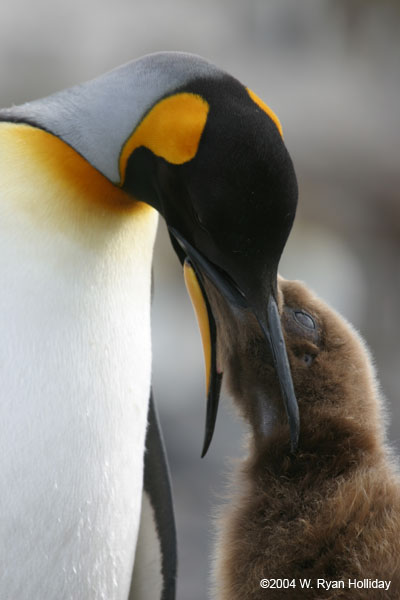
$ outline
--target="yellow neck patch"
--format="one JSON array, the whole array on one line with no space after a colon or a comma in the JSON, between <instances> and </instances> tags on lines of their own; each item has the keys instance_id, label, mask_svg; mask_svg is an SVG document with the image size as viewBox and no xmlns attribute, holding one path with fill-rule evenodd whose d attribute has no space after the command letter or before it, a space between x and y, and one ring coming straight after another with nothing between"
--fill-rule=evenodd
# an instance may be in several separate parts
<instances>
[{"instance_id":1,"label":"yellow neck patch","mask_svg":"<svg viewBox=\"0 0 400 600\"><path fill-rule=\"evenodd\" d=\"M95 208L119 210L123 212L134 212L138 210L147 210L151 207L141 202L132 202L132 198L113 184L84 158L69 145L56 136L41 129L30 125L5 122L0 122L0 156L6 164L13 161L20 165L21 173L24 169L27 173L26 178L29 182L28 174L36 184L36 179L43 179L45 174L54 181L54 190L60 185L69 188L82 206L84 201L91 210ZM36 190L32 183L32 191Z\"/></svg>"},{"instance_id":2,"label":"yellow neck patch","mask_svg":"<svg viewBox=\"0 0 400 600\"><path fill-rule=\"evenodd\" d=\"M277 116L268 105L264 102L253 92L248 88L246 88L247 91L252 100L270 117L275 124L283 140L283 133L281 124Z\"/></svg>"},{"instance_id":3,"label":"yellow neck patch","mask_svg":"<svg viewBox=\"0 0 400 600\"><path fill-rule=\"evenodd\" d=\"M7 209L17 215L24 215L34 226L53 231L60 231L84 244L99 248L105 247L105 241L117 236L123 231L129 231L130 238L136 240L141 230L152 232L151 228L156 220L156 211L148 205L135 200L108 180L71 147L56 136L31 125L0 122L0 189L1 205L11 207Z\"/></svg>"},{"instance_id":4,"label":"yellow neck patch","mask_svg":"<svg viewBox=\"0 0 400 600\"><path fill-rule=\"evenodd\" d=\"M182 164L192 159L196 155L209 110L209 104L198 95L190 93L180 93L166 98L157 103L146 115L127 140L122 149L119 162L120 176L120 185L124 184L127 162L134 150L142 146L146 147L156 155L163 158L173 164Z\"/></svg>"}]
</instances>

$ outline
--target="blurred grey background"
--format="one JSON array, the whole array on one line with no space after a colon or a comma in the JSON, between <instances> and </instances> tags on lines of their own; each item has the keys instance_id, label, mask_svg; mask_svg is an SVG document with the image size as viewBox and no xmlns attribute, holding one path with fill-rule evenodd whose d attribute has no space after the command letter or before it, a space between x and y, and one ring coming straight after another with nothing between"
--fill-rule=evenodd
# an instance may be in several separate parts
<instances>
[{"instance_id":1,"label":"blurred grey background","mask_svg":"<svg viewBox=\"0 0 400 600\"><path fill-rule=\"evenodd\" d=\"M84 81L133 58L159 50L181 50L201 54L240 79L266 101L280 117L288 147L296 166L300 187L300 200L297 220L280 266L284 277L302 279L354 323L372 349L384 393L388 400L391 420L390 437L398 451L400 424L399 384L400 232L400 8L397 0L207 0L71 0L62 3L55 0L16 0L2 3L0 26L0 106L17 104ZM153 310L154 386L170 461L175 497L179 544L179 600L202 600L208 596L214 531L213 510L221 501L231 457L240 456L242 430L232 411L229 399L224 397L213 444L206 458L200 461L205 409L203 356L197 326L183 284L181 270L161 222L155 253L155 298Z\"/></svg>"}]
</instances>

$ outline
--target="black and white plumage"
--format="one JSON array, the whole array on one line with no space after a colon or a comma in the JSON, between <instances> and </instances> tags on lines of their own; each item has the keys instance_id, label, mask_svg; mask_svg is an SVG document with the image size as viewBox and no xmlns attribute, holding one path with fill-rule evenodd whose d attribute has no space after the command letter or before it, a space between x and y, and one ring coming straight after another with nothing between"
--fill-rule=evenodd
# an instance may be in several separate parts
<instances>
[{"instance_id":1,"label":"black and white plumage","mask_svg":"<svg viewBox=\"0 0 400 600\"><path fill-rule=\"evenodd\" d=\"M276 307L276 277L278 261L294 218L297 199L296 180L277 117L256 95L229 75L199 57L181 53L160 53L137 60L94 80L34 102L0 111L0 227L1 325L0 378L2 384L0 462L2 481L0 539L0 595L21 600L63 598L126 600L130 587L142 506L143 463L150 382L150 285L152 252L158 211L166 220L174 247L185 268L186 277L202 328L207 367L208 403L204 452L210 443L215 421L222 375L218 369L217 330L205 286L208 279L235 308L237 317L251 311L272 347L294 448L298 437L298 413Z\"/></svg>"}]
</instances>

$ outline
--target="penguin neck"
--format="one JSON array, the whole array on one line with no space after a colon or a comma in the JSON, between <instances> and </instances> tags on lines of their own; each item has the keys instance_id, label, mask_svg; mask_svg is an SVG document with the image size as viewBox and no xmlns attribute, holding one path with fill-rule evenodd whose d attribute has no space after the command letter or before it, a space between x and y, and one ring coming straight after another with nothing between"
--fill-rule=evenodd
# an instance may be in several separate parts
<instances>
[{"instance_id":1,"label":"penguin neck","mask_svg":"<svg viewBox=\"0 0 400 600\"><path fill-rule=\"evenodd\" d=\"M43 131L24 125L0 123L0 270L3 284L0 299L1 324L0 377L2 383L0 469L4 484L0 502L1 565L7 565L1 579L0 588L9 597L19 597L22 588L26 598L64 597L66 592L77 598L92 598L94 588L99 596L120 600L128 595L140 510L143 454L150 381L150 289L152 252L157 216L151 207L131 202L62 141Z\"/></svg>"}]
</instances>

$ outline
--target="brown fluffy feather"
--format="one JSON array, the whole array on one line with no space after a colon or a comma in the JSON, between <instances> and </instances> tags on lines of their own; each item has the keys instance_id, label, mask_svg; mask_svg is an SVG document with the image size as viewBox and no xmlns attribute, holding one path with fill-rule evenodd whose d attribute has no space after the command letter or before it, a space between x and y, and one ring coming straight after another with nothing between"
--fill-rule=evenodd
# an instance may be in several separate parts
<instances>
[{"instance_id":1,"label":"brown fluffy feather","mask_svg":"<svg viewBox=\"0 0 400 600\"><path fill-rule=\"evenodd\" d=\"M227 306L219 303L217 311L225 326L219 351L228 379L228 386L240 411L250 426L248 457L233 477L234 492L229 505L221 511L216 574L218 600L292 600L300 597L328 599L380 599L391 600L400 598L400 482L384 437L383 409L370 357L358 335L342 318L299 283L279 280L282 321L300 413L301 431L298 453L290 456L288 427L281 403L276 376L256 323L249 315L246 323L232 325ZM316 589L317 577L328 580L369 579L391 580L389 591L369 589ZM261 578L295 578L298 587L282 590L260 589ZM258 421L260 396L271 415L268 435L262 432ZM307 331L293 316L293 310L305 310L314 320L316 329ZM314 589L299 589L298 578L314 579Z\"/></svg>"}]
</instances>

